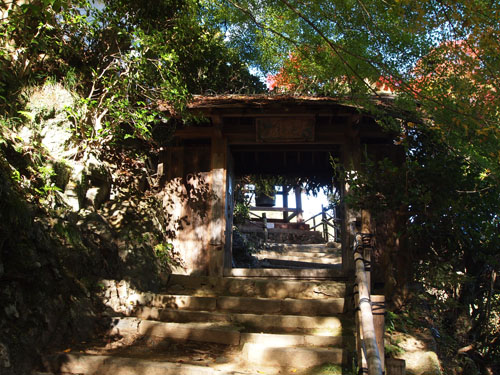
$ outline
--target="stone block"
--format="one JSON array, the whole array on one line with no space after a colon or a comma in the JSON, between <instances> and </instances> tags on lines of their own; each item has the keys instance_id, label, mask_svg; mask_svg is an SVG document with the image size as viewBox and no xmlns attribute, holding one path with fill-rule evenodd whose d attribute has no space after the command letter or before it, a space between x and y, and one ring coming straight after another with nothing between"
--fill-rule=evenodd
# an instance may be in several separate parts
<instances>
[{"instance_id":1,"label":"stone block","mask_svg":"<svg viewBox=\"0 0 500 375\"><path fill-rule=\"evenodd\" d=\"M442 374L439 360L435 352L429 351L416 351L414 352L408 352L400 357L406 361L406 373L409 375L440 375Z\"/></svg>"},{"instance_id":2,"label":"stone block","mask_svg":"<svg viewBox=\"0 0 500 375\"><path fill-rule=\"evenodd\" d=\"M160 294L155 296L151 301L151 305L160 308L164 308L184 310L197 310L212 311L216 309L217 302L215 297L204 297L184 295L174 295Z\"/></svg>"},{"instance_id":3,"label":"stone block","mask_svg":"<svg viewBox=\"0 0 500 375\"><path fill-rule=\"evenodd\" d=\"M306 348L284 347L272 347L249 343L244 345L243 352L244 358L250 363L254 365L283 367L294 368L309 368L327 363L336 364L342 364L345 360L345 354L342 349L334 348Z\"/></svg>"},{"instance_id":4,"label":"stone block","mask_svg":"<svg viewBox=\"0 0 500 375\"><path fill-rule=\"evenodd\" d=\"M135 375L139 374L158 375L214 375L213 368L200 366L178 363L152 361L138 358L129 358L101 355L89 355L77 353L65 353L50 359L52 367L57 368L60 373L96 375L104 374L123 375Z\"/></svg>"},{"instance_id":5,"label":"stone block","mask_svg":"<svg viewBox=\"0 0 500 375\"><path fill-rule=\"evenodd\" d=\"M183 340L189 340L216 343L230 345L239 345L240 339L240 332L233 327L228 325L227 326L207 324L200 324L186 323L182 324L178 323L166 323L151 321L142 321L139 327L139 333L143 335L174 339Z\"/></svg>"},{"instance_id":6,"label":"stone block","mask_svg":"<svg viewBox=\"0 0 500 375\"><path fill-rule=\"evenodd\" d=\"M217 309L222 310L238 312L255 313L266 313L271 314L280 312L281 306L281 301L279 300L257 298L239 297L226 297L217 297Z\"/></svg>"},{"instance_id":7,"label":"stone block","mask_svg":"<svg viewBox=\"0 0 500 375\"><path fill-rule=\"evenodd\" d=\"M315 317L286 315L270 315L264 314L260 315L248 314L232 314L231 321L239 323L251 328L262 330L274 330L278 329L287 332L295 332L303 330L307 330L316 329L332 331L339 331L342 326L340 319L333 317Z\"/></svg>"},{"instance_id":8,"label":"stone block","mask_svg":"<svg viewBox=\"0 0 500 375\"><path fill-rule=\"evenodd\" d=\"M167 309L161 309L158 314L158 318L154 318L162 321L181 322L232 322L232 315L228 314L214 312L198 311L181 310Z\"/></svg>"},{"instance_id":9,"label":"stone block","mask_svg":"<svg viewBox=\"0 0 500 375\"><path fill-rule=\"evenodd\" d=\"M251 333L241 333L240 344L244 344L249 343L259 344L264 346L269 345L276 347L290 347L304 345L305 343L305 339L304 335L282 334Z\"/></svg>"},{"instance_id":10,"label":"stone block","mask_svg":"<svg viewBox=\"0 0 500 375\"><path fill-rule=\"evenodd\" d=\"M294 315L330 315L342 313L344 308L344 298L332 298L330 299L323 299L319 300L307 299L286 299L281 302L282 308L282 313Z\"/></svg>"}]
</instances>

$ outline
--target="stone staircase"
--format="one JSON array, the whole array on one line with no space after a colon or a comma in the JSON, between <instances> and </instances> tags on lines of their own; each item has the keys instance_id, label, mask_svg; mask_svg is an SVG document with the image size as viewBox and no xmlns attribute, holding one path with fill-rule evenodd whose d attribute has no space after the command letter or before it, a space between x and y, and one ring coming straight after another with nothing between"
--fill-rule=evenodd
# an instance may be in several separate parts
<instances>
[{"instance_id":1,"label":"stone staircase","mask_svg":"<svg viewBox=\"0 0 500 375\"><path fill-rule=\"evenodd\" d=\"M353 344L352 323L345 298L348 287L341 277L325 276L324 270L339 261L339 249L320 245L274 245L257 256L273 261L280 267L271 271L308 271L307 275L277 277L266 275L267 269L261 269L262 275L256 274L252 277L215 277L171 275L163 293L130 293L127 300L130 307L125 314L110 317L110 330L105 341L53 356L51 366L53 372L76 374L150 375L186 374L312 374L311 368L325 366L332 370L324 374L346 374L352 362Z\"/></svg>"},{"instance_id":2,"label":"stone staircase","mask_svg":"<svg viewBox=\"0 0 500 375\"><path fill-rule=\"evenodd\" d=\"M335 243L327 244L283 244L269 243L266 248L260 250L254 254L262 263L274 268L284 268L291 269L295 268L302 269L339 269L342 263L342 259L340 245Z\"/></svg>"}]
</instances>

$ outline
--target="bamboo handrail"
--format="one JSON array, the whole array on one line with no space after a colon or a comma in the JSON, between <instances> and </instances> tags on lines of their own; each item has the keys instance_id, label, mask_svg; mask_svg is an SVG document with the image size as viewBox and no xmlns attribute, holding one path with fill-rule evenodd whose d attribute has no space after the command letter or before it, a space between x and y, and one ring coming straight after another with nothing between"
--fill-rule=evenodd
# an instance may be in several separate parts
<instances>
[{"instance_id":1,"label":"bamboo handrail","mask_svg":"<svg viewBox=\"0 0 500 375\"><path fill-rule=\"evenodd\" d=\"M364 354L366 359L368 375L383 375L383 370L377 343L370 298L370 294L365 267L365 261L363 257L363 246L362 235L358 233L355 237L354 244L354 255L356 282L358 292L355 296L356 309L359 310L359 321L355 322L360 325L362 336L361 341ZM359 333L359 329L356 331Z\"/></svg>"},{"instance_id":2,"label":"bamboo handrail","mask_svg":"<svg viewBox=\"0 0 500 375\"><path fill-rule=\"evenodd\" d=\"M322 231L325 242L327 242L330 238L335 241L337 241L339 237L340 226L336 224L342 220L334 217L331 214L327 213L327 209L323 209L322 211L306 220L303 222L304 224L312 220L313 222L312 226L310 226L309 230L315 230L319 227L323 227ZM284 211L293 212L293 214L288 217L288 222L297 215L298 210L294 208L286 208L264 207L250 207L249 215L251 219L258 219L262 220L261 216L254 213L253 211ZM328 227L333 228L335 232L332 234L328 232ZM317 224L315 219L320 216L323 218ZM256 224L250 221L251 224L258 226L262 224Z\"/></svg>"},{"instance_id":3,"label":"bamboo handrail","mask_svg":"<svg viewBox=\"0 0 500 375\"><path fill-rule=\"evenodd\" d=\"M249 214L249 216L253 216L252 215L256 218L260 219L261 217L261 216L254 213L250 211Z\"/></svg>"},{"instance_id":4,"label":"bamboo handrail","mask_svg":"<svg viewBox=\"0 0 500 375\"><path fill-rule=\"evenodd\" d=\"M319 227L323 225L322 221L321 223L320 221L319 223L312 227L309 228L312 230L314 230Z\"/></svg>"},{"instance_id":5,"label":"bamboo handrail","mask_svg":"<svg viewBox=\"0 0 500 375\"><path fill-rule=\"evenodd\" d=\"M331 227L331 228L336 229L335 225L330 223L329 221L326 221L326 224Z\"/></svg>"},{"instance_id":6,"label":"bamboo handrail","mask_svg":"<svg viewBox=\"0 0 500 375\"><path fill-rule=\"evenodd\" d=\"M322 221L320 222L314 226L309 229L313 230L320 226L324 224L324 222ZM336 227L332 224L330 222L326 222L327 225L334 229L337 229L337 227Z\"/></svg>"},{"instance_id":7,"label":"bamboo handrail","mask_svg":"<svg viewBox=\"0 0 500 375\"><path fill-rule=\"evenodd\" d=\"M303 222L306 223L311 220L321 215L322 213L323 212L319 212L319 213L314 215L308 219Z\"/></svg>"},{"instance_id":8,"label":"bamboo handrail","mask_svg":"<svg viewBox=\"0 0 500 375\"><path fill-rule=\"evenodd\" d=\"M337 231L341 228L330 222L339 222L342 220L334 217L326 211L329 211L326 209L322 209L322 211L314 215L308 219L303 222L306 223L312 220L314 224L310 228L310 230L315 230L319 227L323 227L323 235L326 242L327 242L331 237L334 241L338 239L338 232L335 236L328 232L326 226L330 227ZM315 219L320 216L322 216L321 220L317 225Z\"/></svg>"},{"instance_id":9,"label":"bamboo handrail","mask_svg":"<svg viewBox=\"0 0 500 375\"><path fill-rule=\"evenodd\" d=\"M342 220L342 219L334 217L334 216L328 213L326 213L328 217L329 215L329 220L341 222Z\"/></svg>"}]
</instances>

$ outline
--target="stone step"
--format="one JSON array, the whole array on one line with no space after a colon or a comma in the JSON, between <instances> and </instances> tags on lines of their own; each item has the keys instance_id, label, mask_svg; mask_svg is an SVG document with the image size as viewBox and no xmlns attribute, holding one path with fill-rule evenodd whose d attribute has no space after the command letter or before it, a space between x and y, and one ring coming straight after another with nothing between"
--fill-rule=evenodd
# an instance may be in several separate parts
<instances>
[{"instance_id":1,"label":"stone step","mask_svg":"<svg viewBox=\"0 0 500 375\"><path fill-rule=\"evenodd\" d=\"M261 277L270 271L283 271L282 278L285 278L286 271L303 271L310 276L315 275L324 275L333 273L337 270L292 270L246 269L231 269L239 276L243 276L246 274L251 274L253 278L193 276L174 274L170 275L166 288L168 293L177 294L186 294L200 296L213 296L218 295L283 299L287 298L302 299L317 299L335 297L344 297L346 292L346 281L323 280L319 281L303 280L267 279Z\"/></svg>"},{"instance_id":2,"label":"stone step","mask_svg":"<svg viewBox=\"0 0 500 375\"><path fill-rule=\"evenodd\" d=\"M329 329L317 334L289 334L283 333L277 334L254 332L242 332L243 328L235 323L215 322L206 323L202 322L179 323L158 321L127 317L113 318L113 325L110 331L110 335L133 336L143 336L185 341L186 340L215 343L227 345L240 346L249 343L263 345L271 343L276 346L284 347L307 346L315 347L324 346L352 346L352 335L337 335Z\"/></svg>"},{"instance_id":3,"label":"stone step","mask_svg":"<svg viewBox=\"0 0 500 375\"><path fill-rule=\"evenodd\" d=\"M342 346L351 347L354 345L354 336L309 335L301 334L280 334L258 333L241 333L240 338L240 346L249 343L267 345L271 343L276 346L283 347L295 347L299 346L320 347L344 347Z\"/></svg>"},{"instance_id":4,"label":"stone step","mask_svg":"<svg viewBox=\"0 0 500 375\"><path fill-rule=\"evenodd\" d=\"M156 361L139 358L131 358L108 355L91 355L79 353L62 353L50 358L50 364L54 373L78 374L93 375L136 375L140 374L155 375L241 375L239 374L251 375L251 373L242 373L238 371L221 371L210 367L187 364L162 361Z\"/></svg>"},{"instance_id":5,"label":"stone step","mask_svg":"<svg viewBox=\"0 0 500 375\"><path fill-rule=\"evenodd\" d=\"M295 269L289 268L236 268L225 270L225 276L240 278L250 278L254 277L263 278L279 278L291 280L311 280L327 279L331 280L334 279L343 280L345 277L342 271L342 265L340 264L331 269L303 269L299 268Z\"/></svg>"},{"instance_id":6,"label":"stone step","mask_svg":"<svg viewBox=\"0 0 500 375\"><path fill-rule=\"evenodd\" d=\"M272 253L268 254L262 253L264 254L255 254L255 257L260 260L273 259L287 261L299 262L319 264L324 264L331 265L333 264L338 265L342 263L342 258L339 256L332 256L318 257L298 256L294 256Z\"/></svg>"},{"instance_id":7,"label":"stone step","mask_svg":"<svg viewBox=\"0 0 500 375\"><path fill-rule=\"evenodd\" d=\"M202 296L180 295L164 294L142 293L134 300L129 301L136 305L184 310L221 311L272 314L301 315L319 316L337 314L344 312L344 298L312 299L278 299L249 297L227 296Z\"/></svg>"},{"instance_id":8,"label":"stone step","mask_svg":"<svg viewBox=\"0 0 500 375\"><path fill-rule=\"evenodd\" d=\"M272 243L280 243L278 244L287 243L294 244L298 243L303 244L315 244L320 245L324 243L322 232L311 231L300 229L267 228L268 241ZM264 228L260 225L245 225L239 227L240 233L247 233L256 235L264 239Z\"/></svg>"},{"instance_id":9,"label":"stone step","mask_svg":"<svg viewBox=\"0 0 500 375\"><path fill-rule=\"evenodd\" d=\"M285 252L295 251L298 252L311 252L315 253L330 252L337 251L341 249L341 244L337 243L319 244L297 244L275 243L266 244L266 250Z\"/></svg>"},{"instance_id":10,"label":"stone step","mask_svg":"<svg viewBox=\"0 0 500 375\"><path fill-rule=\"evenodd\" d=\"M134 313L135 316L144 320L156 320L166 322L189 323L195 322L204 323L215 323L229 326L234 325L245 331L256 332L321 332L326 332L332 335L341 335L343 323L339 316L320 317L316 316L259 314L218 312L212 311L195 311L168 309L160 309L152 307L139 307Z\"/></svg>"},{"instance_id":11,"label":"stone step","mask_svg":"<svg viewBox=\"0 0 500 375\"><path fill-rule=\"evenodd\" d=\"M317 263L302 261L290 260L286 260L281 258L275 259L269 258L265 258L261 261L275 267L295 269L331 269L338 270L341 264L324 263L319 262Z\"/></svg>"},{"instance_id":12,"label":"stone step","mask_svg":"<svg viewBox=\"0 0 500 375\"><path fill-rule=\"evenodd\" d=\"M221 322L192 322L188 323L168 322L162 322L129 317L117 317L112 319L112 327L108 334L113 335L128 336L126 335L157 337L160 338L167 338L177 340L187 340L216 343L227 345L240 345L240 332L242 328L234 324Z\"/></svg>"},{"instance_id":13,"label":"stone step","mask_svg":"<svg viewBox=\"0 0 500 375\"><path fill-rule=\"evenodd\" d=\"M252 255L259 259L268 258L277 258L287 260L293 260L302 261L306 259L305 261L315 262L322 263L342 263L342 258L341 254L337 251L333 252L299 252L297 251L283 252L267 250L260 250Z\"/></svg>"},{"instance_id":14,"label":"stone step","mask_svg":"<svg viewBox=\"0 0 500 375\"><path fill-rule=\"evenodd\" d=\"M316 348L294 347L286 347L268 346L250 343L246 343L243 348L243 355L246 361L254 365L271 366L288 368L303 369L328 363L338 365L349 363L348 351L340 348Z\"/></svg>"}]
</instances>

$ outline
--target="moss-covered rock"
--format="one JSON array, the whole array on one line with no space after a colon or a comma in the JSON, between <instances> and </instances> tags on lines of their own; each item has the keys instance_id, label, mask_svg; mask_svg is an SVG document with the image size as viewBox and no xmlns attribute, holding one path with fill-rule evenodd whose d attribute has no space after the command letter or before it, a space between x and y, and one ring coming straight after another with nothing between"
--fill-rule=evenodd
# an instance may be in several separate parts
<instances>
[{"instance_id":1,"label":"moss-covered rock","mask_svg":"<svg viewBox=\"0 0 500 375\"><path fill-rule=\"evenodd\" d=\"M417 351L413 352L407 352L400 357L406 361L406 371L408 375L442 375L440 363L436 353L431 351Z\"/></svg>"}]
</instances>

